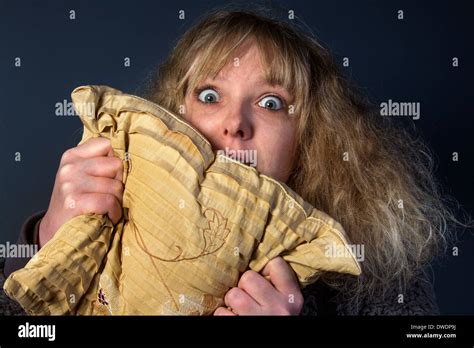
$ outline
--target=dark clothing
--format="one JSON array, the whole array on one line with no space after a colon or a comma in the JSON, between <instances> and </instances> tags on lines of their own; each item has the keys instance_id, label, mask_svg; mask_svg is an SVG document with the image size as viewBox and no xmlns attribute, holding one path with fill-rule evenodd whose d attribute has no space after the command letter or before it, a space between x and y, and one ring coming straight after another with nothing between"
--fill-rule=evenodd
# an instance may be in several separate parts
<instances>
[{"instance_id":1,"label":"dark clothing","mask_svg":"<svg viewBox=\"0 0 474 348\"><path fill-rule=\"evenodd\" d=\"M21 230L17 243L18 244L38 245L39 243L38 237L39 231L39 227L41 220L45 214L45 211L41 211L29 217L24 223ZM6 279L11 273L17 270L24 267L28 262L30 258L6 258L3 270L2 275L4 274ZM2 284L2 290L3 288L3 282Z\"/></svg>"},{"instance_id":2,"label":"dark clothing","mask_svg":"<svg viewBox=\"0 0 474 348\"><path fill-rule=\"evenodd\" d=\"M418 277L414 278L404 293L400 294L396 289L389 291L383 297L372 297L360 298L357 302L344 299L335 291L322 282L318 281L302 290L305 302L301 314L306 315L330 316L341 315L438 315L439 311L436 301L432 284L428 276L423 272ZM21 307L14 301L8 298L3 289L5 278L15 271L25 266L29 259L13 258L4 259L0 258L0 315L26 315ZM38 244L39 223L46 212L42 211L32 216L24 223L19 237L18 244ZM403 302L399 296L403 294Z\"/></svg>"}]
</instances>

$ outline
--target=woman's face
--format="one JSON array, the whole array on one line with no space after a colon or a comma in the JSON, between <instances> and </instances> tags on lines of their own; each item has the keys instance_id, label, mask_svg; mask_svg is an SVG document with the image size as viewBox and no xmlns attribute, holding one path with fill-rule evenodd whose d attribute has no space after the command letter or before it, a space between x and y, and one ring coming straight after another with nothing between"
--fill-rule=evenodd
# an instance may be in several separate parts
<instances>
[{"instance_id":1,"label":"woman's face","mask_svg":"<svg viewBox=\"0 0 474 348\"><path fill-rule=\"evenodd\" d=\"M264 74L256 46L250 43L240 49L233 62L224 67L215 79L208 79L200 83L194 91L188 91L185 100L185 119L203 134L211 143L215 151L222 151L229 156L253 166L261 173L281 181L286 182L292 170L295 154L296 142L296 116L289 114L288 108L291 97L286 89L280 86L271 86L265 80Z\"/></svg>"}]
</instances>

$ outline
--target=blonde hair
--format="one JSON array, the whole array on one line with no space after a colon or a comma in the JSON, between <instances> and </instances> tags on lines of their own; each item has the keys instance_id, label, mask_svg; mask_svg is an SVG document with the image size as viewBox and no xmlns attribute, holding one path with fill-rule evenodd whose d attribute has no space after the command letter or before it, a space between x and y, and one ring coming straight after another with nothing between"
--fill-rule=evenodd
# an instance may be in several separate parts
<instances>
[{"instance_id":1,"label":"blonde hair","mask_svg":"<svg viewBox=\"0 0 474 348\"><path fill-rule=\"evenodd\" d=\"M368 294L394 286L403 285L446 244L447 221L456 220L443 203L433 173L433 164L427 146L404 130L397 129L377 115L341 76L329 52L313 38L288 23L261 16L254 12L221 10L212 13L186 32L159 71L148 93L148 98L177 113L187 93L208 76L215 77L222 68L232 60L235 49L252 38L259 49L267 80L271 84L279 84L287 89L293 97L294 114L298 119L298 148L295 168L287 184L315 207L329 214L343 225L352 243L364 245L363 276L355 280L335 273L322 278L331 285Z\"/></svg>"}]
</instances>

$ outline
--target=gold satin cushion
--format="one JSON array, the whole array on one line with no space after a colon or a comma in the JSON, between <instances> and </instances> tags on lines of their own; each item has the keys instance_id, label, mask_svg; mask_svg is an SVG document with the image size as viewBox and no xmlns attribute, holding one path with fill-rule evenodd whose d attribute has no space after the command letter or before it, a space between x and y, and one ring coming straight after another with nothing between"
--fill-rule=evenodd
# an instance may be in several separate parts
<instances>
[{"instance_id":1,"label":"gold satin cushion","mask_svg":"<svg viewBox=\"0 0 474 348\"><path fill-rule=\"evenodd\" d=\"M225 293L237 284L241 274L249 268L259 273L272 258L282 256L295 272L302 287L315 281L322 272L337 272L360 275L360 266L349 249L342 226L324 213L314 208L285 185L259 173L253 168L214 153L209 142L181 118L153 103L105 86L88 86L74 89L72 99L84 125L82 143L91 138L100 136L110 139L116 155L124 161L124 174L123 218L115 227L107 217L92 214L77 216L63 225L54 236L30 261L27 265L10 276L4 286L6 293L18 302L28 313L37 315L60 314L168 314L209 315L222 304ZM348 255L327 256L328 247L341 247L349 251Z\"/></svg>"}]
</instances>

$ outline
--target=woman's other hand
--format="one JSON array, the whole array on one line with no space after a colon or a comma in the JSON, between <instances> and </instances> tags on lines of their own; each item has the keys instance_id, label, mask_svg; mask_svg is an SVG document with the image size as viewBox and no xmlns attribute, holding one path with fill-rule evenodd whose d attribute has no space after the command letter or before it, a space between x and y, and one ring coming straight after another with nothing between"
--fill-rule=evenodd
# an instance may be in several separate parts
<instances>
[{"instance_id":1,"label":"woman's other hand","mask_svg":"<svg viewBox=\"0 0 474 348\"><path fill-rule=\"evenodd\" d=\"M299 315L303 305L303 297L295 275L293 271L290 267L281 257L277 257L269 262L260 274L254 271L250 270L243 273L239 281L238 286L231 289L226 293L224 301L227 307L220 307L215 310L214 315ZM265 279L266 275L270 280Z\"/></svg>"}]
</instances>

